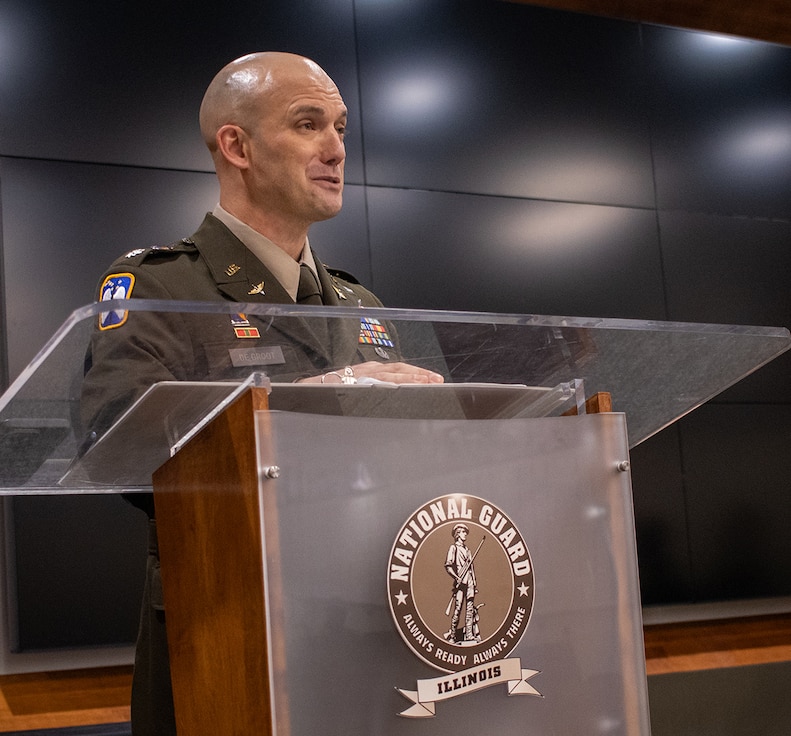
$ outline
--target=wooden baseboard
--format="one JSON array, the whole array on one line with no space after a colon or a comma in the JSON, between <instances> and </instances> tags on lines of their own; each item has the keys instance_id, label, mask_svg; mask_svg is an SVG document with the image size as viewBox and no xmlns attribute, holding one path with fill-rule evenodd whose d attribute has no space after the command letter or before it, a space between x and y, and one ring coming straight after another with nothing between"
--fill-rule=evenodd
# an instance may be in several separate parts
<instances>
[{"instance_id":1,"label":"wooden baseboard","mask_svg":"<svg viewBox=\"0 0 791 736\"><path fill-rule=\"evenodd\" d=\"M126 722L130 719L129 707L131 691L132 666L113 667L44 673L31 673L0 676L0 732Z\"/></svg>"},{"instance_id":2,"label":"wooden baseboard","mask_svg":"<svg viewBox=\"0 0 791 736\"><path fill-rule=\"evenodd\" d=\"M791 613L743 618L652 625L644 627L647 674L651 675L721 668L784 661L791 661Z\"/></svg>"}]
</instances>

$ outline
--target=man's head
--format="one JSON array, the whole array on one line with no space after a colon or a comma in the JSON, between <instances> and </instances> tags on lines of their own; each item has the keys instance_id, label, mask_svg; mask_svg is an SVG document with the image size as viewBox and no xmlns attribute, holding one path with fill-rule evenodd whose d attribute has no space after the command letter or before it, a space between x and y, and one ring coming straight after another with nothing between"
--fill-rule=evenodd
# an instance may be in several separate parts
<instances>
[{"instance_id":1,"label":"man's head","mask_svg":"<svg viewBox=\"0 0 791 736\"><path fill-rule=\"evenodd\" d=\"M469 528L466 524L458 523L452 529L452 535L455 540L459 540L464 541L469 533Z\"/></svg>"},{"instance_id":2,"label":"man's head","mask_svg":"<svg viewBox=\"0 0 791 736\"><path fill-rule=\"evenodd\" d=\"M341 209L345 156L344 139L347 111L336 85L315 62L297 55L275 52L249 54L232 62L218 73L207 89L200 111L201 132L214 160L221 188L221 203L235 215L281 244L277 238L308 228L311 223L333 217Z\"/></svg>"}]
</instances>

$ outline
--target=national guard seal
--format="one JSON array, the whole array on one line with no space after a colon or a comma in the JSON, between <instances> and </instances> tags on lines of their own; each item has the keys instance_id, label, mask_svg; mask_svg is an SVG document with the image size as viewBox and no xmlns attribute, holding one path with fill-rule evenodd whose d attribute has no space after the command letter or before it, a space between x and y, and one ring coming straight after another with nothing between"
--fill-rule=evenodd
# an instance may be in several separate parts
<instances>
[{"instance_id":1,"label":"national guard seal","mask_svg":"<svg viewBox=\"0 0 791 736\"><path fill-rule=\"evenodd\" d=\"M397 533L388 562L388 600L394 622L402 639L417 657L435 669L451 675L418 682L418 691L399 690L414 706L399 715L414 717L433 716L435 702L501 683L507 683L509 694L541 695L525 681L538 672L522 669L518 658L509 656L525 634L533 607L534 593L533 568L527 544L516 526L503 510L479 497L457 493L436 498L415 511Z\"/></svg>"}]
</instances>

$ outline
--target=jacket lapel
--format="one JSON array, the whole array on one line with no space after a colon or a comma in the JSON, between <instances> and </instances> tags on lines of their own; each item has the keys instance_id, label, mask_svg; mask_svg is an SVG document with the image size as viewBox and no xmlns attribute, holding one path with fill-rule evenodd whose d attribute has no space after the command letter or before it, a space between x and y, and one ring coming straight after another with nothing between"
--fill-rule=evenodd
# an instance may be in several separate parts
<instances>
[{"instance_id":1,"label":"jacket lapel","mask_svg":"<svg viewBox=\"0 0 791 736\"><path fill-rule=\"evenodd\" d=\"M360 332L360 320L348 318L329 318L327 321L331 344L333 362L334 366L356 362L356 358ZM358 306L350 300L342 299L338 296L337 288L330 275L314 253L314 259L323 294L324 303L328 306Z\"/></svg>"},{"instance_id":2,"label":"jacket lapel","mask_svg":"<svg viewBox=\"0 0 791 736\"><path fill-rule=\"evenodd\" d=\"M289 294L262 263L216 218L209 213L192 239L208 267L219 291L231 301L242 303L294 304ZM264 326L264 330L275 329L311 356L311 360L322 369L332 364L328 348L319 340L302 317L281 317ZM328 281L330 276L323 271ZM267 339L262 331L262 340Z\"/></svg>"}]
</instances>

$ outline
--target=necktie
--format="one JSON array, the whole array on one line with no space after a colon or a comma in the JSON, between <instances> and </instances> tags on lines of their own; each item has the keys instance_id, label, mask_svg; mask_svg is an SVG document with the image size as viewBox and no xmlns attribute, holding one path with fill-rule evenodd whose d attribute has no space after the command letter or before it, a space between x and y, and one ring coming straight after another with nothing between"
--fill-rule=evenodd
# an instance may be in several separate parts
<instances>
[{"instance_id":1,"label":"necktie","mask_svg":"<svg viewBox=\"0 0 791 736\"><path fill-rule=\"evenodd\" d=\"M314 273L310 267L303 263L300 266L300 275L297 296L297 303L307 305L323 305L320 286ZM324 317L313 316L305 321L325 350L329 349L330 344L329 327Z\"/></svg>"},{"instance_id":2,"label":"necktie","mask_svg":"<svg viewBox=\"0 0 791 736\"><path fill-rule=\"evenodd\" d=\"M318 282L312 270L303 262L300 266L300 275L296 302L302 304L309 304L322 305L322 301L320 289Z\"/></svg>"}]
</instances>

